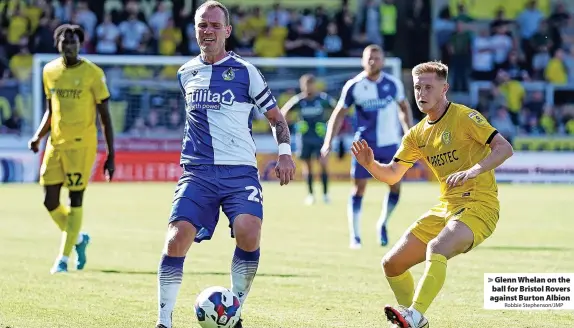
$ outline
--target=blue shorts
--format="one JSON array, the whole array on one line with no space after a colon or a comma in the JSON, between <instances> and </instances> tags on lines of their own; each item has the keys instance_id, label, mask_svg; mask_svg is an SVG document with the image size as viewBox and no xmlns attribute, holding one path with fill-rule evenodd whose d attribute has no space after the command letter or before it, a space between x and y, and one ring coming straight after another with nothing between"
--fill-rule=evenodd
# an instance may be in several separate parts
<instances>
[{"instance_id":1,"label":"blue shorts","mask_svg":"<svg viewBox=\"0 0 574 328\"><path fill-rule=\"evenodd\" d=\"M174 196L169 222L184 220L194 225L197 230L195 242L211 239L219 219L220 207L229 220L229 227L232 228L234 219L241 214L249 214L263 219L262 191L257 168L246 165L184 165L184 169L178 183ZM234 237L232 230L230 235Z\"/></svg>"},{"instance_id":2,"label":"blue shorts","mask_svg":"<svg viewBox=\"0 0 574 328\"><path fill-rule=\"evenodd\" d=\"M398 144L386 146L373 148L374 156L375 160L384 164L391 162L398 149ZM373 176L361 165L357 161L353 155L351 165L351 177L355 179L368 179Z\"/></svg>"}]
</instances>

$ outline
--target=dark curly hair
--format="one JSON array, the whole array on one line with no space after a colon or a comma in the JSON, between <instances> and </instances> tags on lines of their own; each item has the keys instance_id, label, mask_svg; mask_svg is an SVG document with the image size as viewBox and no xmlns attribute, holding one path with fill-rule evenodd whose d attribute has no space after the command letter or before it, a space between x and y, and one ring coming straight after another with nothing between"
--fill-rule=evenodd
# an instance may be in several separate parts
<instances>
[{"instance_id":1,"label":"dark curly hair","mask_svg":"<svg viewBox=\"0 0 574 328\"><path fill-rule=\"evenodd\" d=\"M70 33L74 34L78 37L80 44L84 42L84 32L82 28L78 25L64 24L57 27L54 31L53 37L54 39L54 46L58 47L57 46L58 42L61 36L62 36L69 32Z\"/></svg>"}]
</instances>

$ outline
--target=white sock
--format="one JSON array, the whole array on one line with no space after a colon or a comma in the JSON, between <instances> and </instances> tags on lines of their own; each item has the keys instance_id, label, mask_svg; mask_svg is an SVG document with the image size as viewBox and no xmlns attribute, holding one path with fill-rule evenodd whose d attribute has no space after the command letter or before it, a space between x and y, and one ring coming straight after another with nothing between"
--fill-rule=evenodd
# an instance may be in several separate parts
<instances>
[{"instance_id":1,"label":"white sock","mask_svg":"<svg viewBox=\"0 0 574 328\"><path fill-rule=\"evenodd\" d=\"M172 327L171 319L173 310L175 306L177 295L181 286L183 273L183 265L185 257L171 257L163 254L158 273L158 317L157 324L161 324L168 328Z\"/></svg>"},{"instance_id":2,"label":"white sock","mask_svg":"<svg viewBox=\"0 0 574 328\"><path fill-rule=\"evenodd\" d=\"M247 252L237 247L236 248L232 262L231 271L231 289L234 294L238 296L241 304L243 304L250 290L258 268L260 253L259 249L253 252Z\"/></svg>"},{"instance_id":3,"label":"white sock","mask_svg":"<svg viewBox=\"0 0 574 328\"><path fill-rule=\"evenodd\" d=\"M64 255L60 256L58 259L58 262L63 262L68 263L68 261L69 257L67 256L62 256Z\"/></svg>"},{"instance_id":4,"label":"white sock","mask_svg":"<svg viewBox=\"0 0 574 328\"><path fill-rule=\"evenodd\" d=\"M351 243L355 243L357 239L360 239L360 227L361 209L360 205L354 204L352 200L348 204L347 214L348 218L348 225L350 233L350 237Z\"/></svg>"},{"instance_id":5,"label":"white sock","mask_svg":"<svg viewBox=\"0 0 574 328\"><path fill-rule=\"evenodd\" d=\"M77 242L76 240L76 245L77 245L83 242L83 237L84 233L82 232L81 231L78 235Z\"/></svg>"}]
</instances>

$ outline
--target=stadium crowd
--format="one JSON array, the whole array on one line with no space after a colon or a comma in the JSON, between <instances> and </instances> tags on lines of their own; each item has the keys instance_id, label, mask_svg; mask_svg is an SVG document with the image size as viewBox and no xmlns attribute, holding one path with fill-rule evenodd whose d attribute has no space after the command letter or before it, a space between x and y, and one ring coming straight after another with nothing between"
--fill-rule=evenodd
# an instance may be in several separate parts
<instances>
[{"instance_id":1,"label":"stadium crowd","mask_svg":"<svg viewBox=\"0 0 574 328\"><path fill-rule=\"evenodd\" d=\"M432 20L427 1L415 0L406 12L399 12L394 0L364 0L358 8L343 6L336 10L328 10L322 6L305 8L286 8L286 3L277 2L268 8L237 6L231 8L233 32L227 46L240 55L264 57L299 56L337 57L358 56L365 44L380 43L392 56L398 43L396 30L405 27L409 40L421 46L403 66L429 59L431 25L440 53L440 59L450 66L451 92L468 94L472 81L490 81L472 106L477 106L505 136L511 139L517 135L564 134L574 135L574 101L566 96L555 96L553 107L546 104L546 83L558 86L574 83L574 18L563 4L557 4L548 17L532 2L514 19L507 18L503 9L499 10L495 19L487 22L471 17L461 4L454 12L447 6ZM0 40L0 86L9 81L18 81L20 93L29 93L33 53L55 53L52 35L54 29L61 23L73 23L83 26L87 37L82 49L83 54L110 54L143 55L149 54L190 56L199 53L190 9L176 12L171 1L157 1L153 7L138 1L107 1L104 12L100 15L91 10L88 1L7 0L0 2L0 18L2 29ZM112 96L118 98L121 93L130 93L125 117L119 117L118 132L134 135L163 134L181 126L183 110L181 100L172 100L168 97L143 97L143 88L131 87L127 90L110 86ZM110 67L109 76L133 79L174 79L176 67L154 68L139 66L121 67ZM30 115L13 109L11 114L4 109L0 111L4 130L19 130ZM289 89L278 95L279 100L288 98L295 90ZM539 82L533 93L527 84ZM140 111L141 107L147 108L144 114Z\"/></svg>"}]
</instances>

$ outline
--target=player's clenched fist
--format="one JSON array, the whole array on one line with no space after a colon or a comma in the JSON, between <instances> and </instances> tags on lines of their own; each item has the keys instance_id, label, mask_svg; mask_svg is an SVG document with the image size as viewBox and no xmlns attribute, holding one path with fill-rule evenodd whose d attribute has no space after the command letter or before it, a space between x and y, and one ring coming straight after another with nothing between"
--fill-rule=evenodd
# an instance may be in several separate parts
<instances>
[{"instance_id":1,"label":"player's clenched fist","mask_svg":"<svg viewBox=\"0 0 574 328\"><path fill-rule=\"evenodd\" d=\"M287 154L284 154L279 156L275 169L276 175L280 180L280 186L285 185L289 183L289 181L293 180L294 178L296 168L292 156Z\"/></svg>"},{"instance_id":2,"label":"player's clenched fist","mask_svg":"<svg viewBox=\"0 0 574 328\"><path fill-rule=\"evenodd\" d=\"M359 164L366 168L371 165L374 161L374 155L373 151L365 140L359 141L354 141L351 148L352 152L356 159Z\"/></svg>"},{"instance_id":3,"label":"player's clenched fist","mask_svg":"<svg viewBox=\"0 0 574 328\"><path fill-rule=\"evenodd\" d=\"M36 153L39 151L39 147L40 139L36 137L35 137L31 139L30 139L28 143L28 148L31 150L35 153Z\"/></svg>"}]
</instances>

